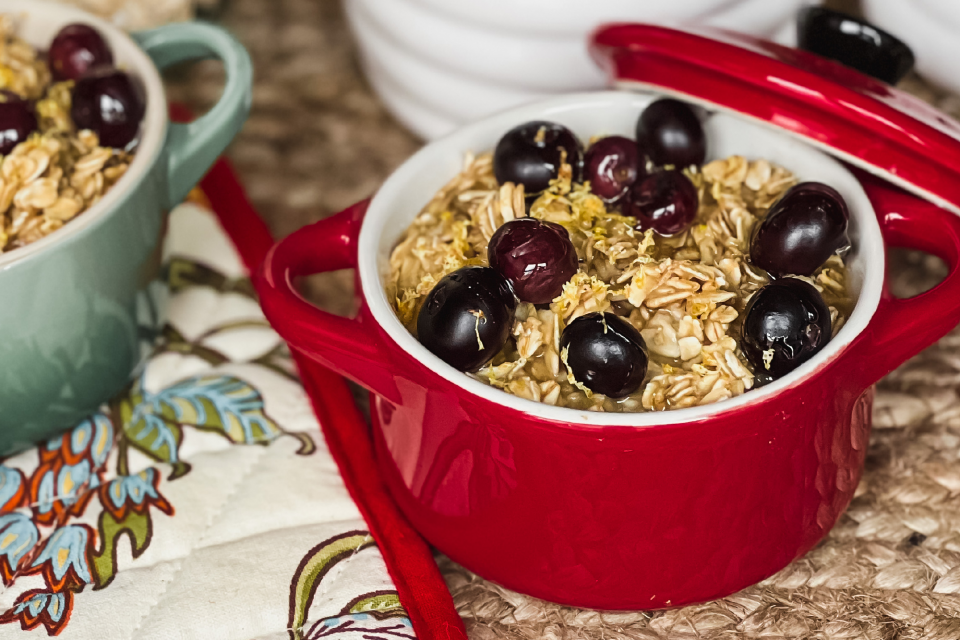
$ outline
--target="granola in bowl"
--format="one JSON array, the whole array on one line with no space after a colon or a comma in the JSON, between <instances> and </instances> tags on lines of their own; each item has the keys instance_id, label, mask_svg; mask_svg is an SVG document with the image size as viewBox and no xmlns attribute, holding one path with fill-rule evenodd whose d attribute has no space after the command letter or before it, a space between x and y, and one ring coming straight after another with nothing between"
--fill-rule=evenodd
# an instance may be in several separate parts
<instances>
[{"instance_id":1,"label":"granola in bowl","mask_svg":"<svg viewBox=\"0 0 960 640\"><path fill-rule=\"evenodd\" d=\"M114 69L112 54L103 37L94 28L80 24L67 25L57 35L46 52L39 51L18 36L16 18L0 15L0 255L22 247L49 235L97 203L123 177L134 157L145 103L136 80L122 70Z\"/></svg>"},{"instance_id":2,"label":"granola in bowl","mask_svg":"<svg viewBox=\"0 0 960 640\"><path fill-rule=\"evenodd\" d=\"M843 257L848 247L846 206L839 194L821 183L800 183L790 171L761 158L728 157L705 163L703 135L692 111L680 103L664 100L650 106L639 119L636 141L617 136L595 139L584 154L573 134L554 123L530 122L506 134L494 151L466 158L463 170L428 202L392 251L387 294L401 322L429 350L465 373L514 395L552 405L599 411L656 411L704 405L734 397L788 373L817 353L842 327L854 304Z\"/></svg>"}]
</instances>

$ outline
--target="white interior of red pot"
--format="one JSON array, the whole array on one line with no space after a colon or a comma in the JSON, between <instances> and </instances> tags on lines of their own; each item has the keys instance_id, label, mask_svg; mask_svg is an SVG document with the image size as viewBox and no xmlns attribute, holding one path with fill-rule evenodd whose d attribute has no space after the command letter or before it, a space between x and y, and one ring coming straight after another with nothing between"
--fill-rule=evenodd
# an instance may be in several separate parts
<instances>
[{"instance_id":1,"label":"white interior of red pot","mask_svg":"<svg viewBox=\"0 0 960 640\"><path fill-rule=\"evenodd\" d=\"M708 147L708 161L738 154L750 159L766 159L793 171L801 181L820 181L833 187L843 195L851 211L850 230L853 248L846 258L852 285L858 297L855 309L836 337L813 359L772 384L717 404L673 411L638 413L598 413L547 405L520 398L484 384L451 367L425 349L399 322L383 290L389 274L389 254L403 232L437 191L462 169L464 153L490 151L505 131L523 122L536 119L555 121L572 129L583 141L593 136L618 134L633 137L638 115L658 95L629 91L609 91L565 96L520 107L486 118L427 145L395 171L372 200L359 238L359 269L364 295L374 318L397 344L432 370L471 393L519 411L562 422L596 425L645 426L680 423L704 418L764 399L804 380L842 352L866 326L876 310L883 285L885 251L873 208L857 179L837 161L808 144L772 128L732 115L717 113L707 114L704 124Z\"/></svg>"},{"instance_id":2,"label":"white interior of red pot","mask_svg":"<svg viewBox=\"0 0 960 640\"><path fill-rule=\"evenodd\" d=\"M146 101L146 109L135 157L127 172L95 205L80 214L60 229L33 243L0 256L0 269L55 248L55 244L97 224L124 196L125 192L135 188L143 180L162 149L166 137L167 117L167 103L161 78L153 62L127 34L104 20L71 6L38 0L0 0L0 14L13 16L18 26L17 35L39 50L45 52L59 30L68 24L83 23L98 29L111 48L116 66L135 76L143 88Z\"/></svg>"}]
</instances>

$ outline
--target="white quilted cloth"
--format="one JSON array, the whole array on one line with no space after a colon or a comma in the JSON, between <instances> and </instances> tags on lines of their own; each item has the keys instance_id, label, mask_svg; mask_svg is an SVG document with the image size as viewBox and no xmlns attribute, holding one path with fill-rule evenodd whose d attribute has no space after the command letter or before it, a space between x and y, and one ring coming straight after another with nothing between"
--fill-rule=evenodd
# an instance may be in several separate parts
<instances>
[{"instance_id":1,"label":"white quilted cloth","mask_svg":"<svg viewBox=\"0 0 960 640\"><path fill-rule=\"evenodd\" d=\"M63 436L1 463L0 473L0 571L5 587L0 597L0 638L44 637L47 633L70 639L147 639L262 640L413 638L414 634L384 564L327 451L305 393L295 379L285 346L262 317L238 256L211 213L196 204L185 204L172 213L168 263L173 284L168 325L160 348L137 383L98 414ZM154 313L161 300L159 290L143 304L143 314Z\"/></svg>"}]
</instances>

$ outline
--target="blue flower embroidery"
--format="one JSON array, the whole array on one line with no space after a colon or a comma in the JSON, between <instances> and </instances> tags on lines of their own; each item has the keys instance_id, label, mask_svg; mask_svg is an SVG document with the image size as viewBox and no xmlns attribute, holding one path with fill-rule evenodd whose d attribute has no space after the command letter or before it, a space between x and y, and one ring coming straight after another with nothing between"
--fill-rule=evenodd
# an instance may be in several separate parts
<instances>
[{"instance_id":1,"label":"blue flower embroidery","mask_svg":"<svg viewBox=\"0 0 960 640\"><path fill-rule=\"evenodd\" d=\"M65 598L63 593L37 593L24 602L22 602L15 607L14 613L18 615L27 610L27 615L31 617L38 617L42 612L46 611L54 622L58 622L61 618L65 609Z\"/></svg>"},{"instance_id":2,"label":"blue flower embroidery","mask_svg":"<svg viewBox=\"0 0 960 640\"><path fill-rule=\"evenodd\" d=\"M138 513L144 513L149 505L154 505L169 515L173 513L173 508L157 490L159 476L154 468L148 468L138 474L127 476L121 476L107 483L102 490L101 499L105 508L111 513L118 522L122 522L126 517L128 509Z\"/></svg>"},{"instance_id":3,"label":"blue flower embroidery","mask_svg":"<svg viewBox=\"0 0 960 640\"><path fill-rule=\"evenodd\" d=\"M58 436L47 441L46 448L51 451L63 449L66 458L74 458L71 463L76 462L75 458L82 457L88 457L93 464L93 468L97 469L104 465L114 443L114 434L112 422L106 415L98 413L82 421L66 436ZM64 437L69 438L64 444Z\"/></svg>"},{"instance_id":4,"label":"blue flower embroidery","mask_svg":"<svg viewBox=\"0 0 960 640\"><path fill-rule=\"evenodd\" d=\"M19 594L10 607L0 613L0 624L16 624L26 631L42 625L50 636L58 635L70 621L74 597L90 583L100 590L110 584L118 573L117 541L127 536L134 560L147 549L153 538L154 508L172 516L175 510L160 490L161 472L153 467L129 476L130 452L134 450L171 466L170 481L183 476L192 469L179 452L186 430L197 429L219 434L231 443L266 445L283 435L293 435L301 444L298 455L311 455L317 447L308 434L284 431L266 412L264 399L257 387L234 376L211 373L181 381L152 393L135 383L111 402L112 411L94 414L60 436L45 441L37 447L38 463L29 474L0 464L0 577L7 586L20 576L33 576L33 583L44 582ZM392 640L414 640L409 621L384 623L380 593L361 605L375 609L375 619L362 612L344 611L336 625L317 624L317 632L322 635L353 634L357 640L374 640L390 636ZM159 352L211 354L209 349L187 341L175 331L164 335ZM97 516L85 510L95 494L104 508ZM119 477L106 476L108 464L115 469ZM80 517L95 525L77 523ZM189 268L208 269L198 264ZM350 613L364 614L351 619ZM389 606L395 601L385 596Z\"/></svg>"},{"instance_id":5,"label":"blue flower embroidery","mask_svg":"<svg viewBox=\"0 0 960 640\"><path fill-rule=\"evenodd\" d=\"M384 618L366 613L356 613L321 619L312 625L305 635L305 640L318 640L322 638L330 638L364 640L415 640L415 636L410 619L406 617L390 617Z\"/></svg>"},{"instance_id":6,"label":"blue flower embroidery","mask_svg":"<svg viewBox=\"0 0 960 640\"><path fill-rule=\"evenodd\" d=\"M56 485L57 497L66 504L72 504L76 502L79 491L84 491L99 486L99 477L91 476L90 464L86 459L75 465L66 465L58 472Z\"/></svg>"},{"instance_id":7,"label":"blue flower embroidery","mask_svg":"<svg viewBox=\"0 0 960 640\"><path fill-rule=\"evenodd\" d=\"M100 485L102 472L114 443L114 430L109 418L102 414L96 414L82 422L67 434L49 440L39 448L40 464L29 483L30 503L39 524L50 525L64 521L64 517L69 515L78 516L82 514L95 489Z\"/></svg>"},{"instance_id":8,"label":"blue flower embroidery","mask_svg":"<svg viewBox=\"0 0 960 640\"><path fill-rule=\"evenodd\" d=\"M98 414L86 422L93 428L93 434L89 448L89 456L93 464L94 470L102 467L106 462L109 454L113 447L114 441L114 432L111 420L102 414ZM83 422L80 426L84 426Z\"/></svg>"},{"instance_id":9,"label":"blue flower embroidery","mask_svg":"<svg viewBox=\"0 0 960 640\"><path fill-rule=\"evenodd\" d=\"M59 501L65 508L74 504L90 490L94 489L100 485L99 477L91 474L90 464L87 460L83 460L75 465L63 465L57 474L53 468L44 474L40 481L37 497L36 509L41 514L46 514L53 508L55 503Z\"/></svg>"},{"instance_id":10,"label":"blue flower embroidery","mask_svg":"<svg viewBox=\"0 0 960 640\"><path fill-rule=\"evenodd\" d=\"M37 589L25 591L18 597L13 607L0 615L0 623L19 621L23 630L30 630L42 623L50 636L57 635L69 619L73 596L71 592L49 592L44 590Z\"/></svg>"},{"instance_id":11,"label":"blue flower embroidery","mask_svg":"<svg viewBox=\"0 0 960 640\"><path fill-rule=\"evenodd\" d=\"M42 573L51 587L56 591L62 590L65 585L81 588L92 581L88 543L92 538L92 530L86 525L69 525L57 529L52 533L41 551L29 567L28 573Z\"/></svg>"},{"instance_id":12,"label":"blue flower embroidery","mask_svg":"<svg viewBox=\"0 0 960 640\"><path fill-rule=\"evenodd\" d=\"M4 583L8 585L12 583L21 561L34 547L39 539L39 533L37 527L29 517L20 513L11 513L0 516L0 570Z\"/></svg>"},{"instance_id":13,"label":"blue flower embroidery","mask_svg":"<svg viewBox=\"0 0 960 640\"><path fill-rule=\"evenodd\" d=\"M0 464L0 512L4 513L10 511L20 506L25 492L25 485L23 475L21 471Z\"/></svg>"}]
</instances>

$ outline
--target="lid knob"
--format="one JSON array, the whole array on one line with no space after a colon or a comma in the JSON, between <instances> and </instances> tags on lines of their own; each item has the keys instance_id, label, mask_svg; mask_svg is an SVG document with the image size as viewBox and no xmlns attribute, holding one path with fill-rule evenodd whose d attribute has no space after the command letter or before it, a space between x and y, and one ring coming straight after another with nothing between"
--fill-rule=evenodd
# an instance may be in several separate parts
<instances>
[{"instance_id":1,"label":"lid knob","mask_svg":"<svg viewBox=\"0 0 960 640\"><path fill-rule=\"evenodd\" d=\"M802 49L836 61L889 84L895 84L913 68L914 55L908 46L897 38L865 21L834 10L814 6L801 9L798 19L798 46Z\"/></svg>"}]
</instances>

